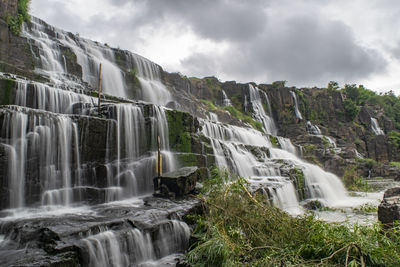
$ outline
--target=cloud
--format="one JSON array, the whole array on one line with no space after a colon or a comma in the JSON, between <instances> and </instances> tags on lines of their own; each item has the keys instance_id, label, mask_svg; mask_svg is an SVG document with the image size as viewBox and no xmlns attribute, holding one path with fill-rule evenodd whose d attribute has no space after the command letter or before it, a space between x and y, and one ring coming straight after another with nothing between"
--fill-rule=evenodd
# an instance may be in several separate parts
<instances>
[{"instance_id":1,"label":"cloud","mask_svg":"<svg viewBox=\"0 0 400 267\"><path fill-rule=\"evenodd\" d=\"M196 54L182 61L183 68L199 72L199 66L217 65L216 70L223 70L228 77L238 77L242 79L263 81L286 80L293 84L324 84L328 81L335 80L342 82L356 81L360 79L385 70L386 60L375 50L366 48L358 44L350 28L341 22L323 19L315 15L311 16L301 15L282 19L275 17L270 17L270 23L263 34L249 40L244 44L233 44L227 52L216 57L212 55L207 57ZM201 58L211 63L200 65L197 61ZM196 65L195 69L190 65Z\"/></svg>"},{"instance_id":2,"label":"cloud","mask_svg":"<svg viewBox=\"0 0 400 267\"><path fill-rule=\"evenodd\" d=\"M390 21L397 17L398 9L394 9L380 1L374 0L365 5L362 0L348 1L340 0L338 5L336 1L302 0L297 1L281 0L251 0L247 1L233 0L91 0L84 1L70 0L72 2L35 0L33 4L35 8L34 13L53 24L74 32L79 32L83 36L136 52L150 58L170 70L194 76L203 76L214 75L223 79L245 81L268 82L276 80L288 80L291 85L324 85L332 79L342 83L364 81L373 76L382 75L388 68L388 55L394 57L398 55L397 45L400 35L386 48L381 45L373 45L382 43L381 35L386 41L388 34L392 34ZM374 10L390 10L391 18L386 18L383 25L376 23L383 15ZM356 8L362 9L362 14L353 14Z\"/></svg>"}]
</instances>

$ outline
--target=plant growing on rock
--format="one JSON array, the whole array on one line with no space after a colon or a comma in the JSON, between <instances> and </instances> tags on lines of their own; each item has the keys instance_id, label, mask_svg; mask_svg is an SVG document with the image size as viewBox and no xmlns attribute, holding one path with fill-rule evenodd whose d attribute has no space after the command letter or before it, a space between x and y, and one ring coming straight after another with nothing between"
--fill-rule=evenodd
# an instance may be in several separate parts
<instances>
[{"instance_id":1,"label":"plant growing on rock","mask_svg":"<svg viewBox=\"0 0 400 267\"><path fill-rule=\"evenodd\" d=\"M5 17L7 23L10 30L14 35L18 36L20 35L23 22L27 22L30 21L31 17L30 18L29 10L30 0L18 0L18 11L16 16L12 16L8 14L7 13Z\"/></svg>"}]
</instances>

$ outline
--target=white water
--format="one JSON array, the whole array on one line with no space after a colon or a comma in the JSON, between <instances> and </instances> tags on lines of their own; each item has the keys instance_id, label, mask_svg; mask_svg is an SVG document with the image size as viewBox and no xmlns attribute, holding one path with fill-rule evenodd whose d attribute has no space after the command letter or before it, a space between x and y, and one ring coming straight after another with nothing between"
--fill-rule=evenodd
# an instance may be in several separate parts
<instances>
[{"instance_id":1,"label":"white water","mask_svg":"<svg viewBox=\"0 0 400 267\"><path fill-rule=\"evenodd\" d=\"M295 114L298 119L302 120L303 118L298 106L298 102L296 93L292 91L290 91L291 94L293 98L295 106L294 104L294 106Z\"/></svg>"},{"instance_id":2,"label":"white water","mask_svg":"<svg viewBox=\"0 0 400 267\"><path fill-rule=\"evenodd\" d=\"M142 87L142 100L155 104L160 105L166 105L169 101L173 100L171 94L162 82L161 71L162 71L161 67L154 63L138 55L127 52L126 51L125 56L127 57L130 70L136 72L137 76Z\"/></svg>"},{"instance_id":3,"label":"white water","mask_svg":"<svg viewBox=\"0 0 400 267\"><path fill-rule=\"evenodd\" d=\"M226 93L223 89L222 92L222 105L225 106L230 106L232 105L231 101L226 94Z\"/></svg>"},{"instance_id":4,"label":"white water","mask_svg":"<svg viewBox=\"0 0 400 267\"><path fill-rule=\"evenodd\" d=\"M372 118L371 116L371 128L375 135L383 135L385 134L383 130L379 127L379 124L376 118Z\"/></svg>"},{"instance_id":5,"label":"white water","mask_svg":"<svg viewBox=\"0 0 400 267\"><path fill-rule=\"evenodd\" d=\"M322 135L322 133L320 129L317 125L313 125L310 121L307 121L306 126L306 128L309 134L314 135Z\"/></svg>"},{"instance_id":6,"label":"white water","mask_svg":"<svg viewBox=\"0 0 400 267\"><path fill-rule=\"evenodd\" d=\"M159 229L153 237L149 234L137 229L133 229L121 234L110 230L94 235L82 240L83 249L88 252L88 266L93 267L104 267L113 266L117 267L130 266L158 266L158 260L174 253L181 253L188 247L190 234L190 230L186 223L178 221L172 220L160 225Z\"/></svg>"},{"instance_id":7,"label":"white water","mask_svg":"<svg viewBox=\"0 0 400 267\"><path fill-rule=\"evenodd\" d=\"M9 140L9 144L5 144L8 148L10 158L8 169L8 175L10 186L10 199L12 208L20 208L25 206L25 193L28 161L31 157L36 156L39 166L39 176L42 180L42 204L59 205L69 205L71 201L71 183L72 177L79 181L79 174L70 173L72 168L79 169L80 167L79 157L71 151L78 150L79 145L76 125L69 117L63 116L55 116L51 113L43 113L28 109L15 107L1 110L5 116L3 129L11 129L10 135L5 132L5 137Z\"/></svg>"},{"instance_id":8,"label":"white water","mask_svg":"<svg viewBox=\"0 0 400 267\"><path fill-rule=\"evenodd\" d=\"M333 174L326 172L317 166L304 162L294 154L295 150L289 142L285 142L283 138L281 140L286 150L272 148L272 146L268 139L260 133L257 134L251 130L247 131L243 128L204 121L203 122L203 133L210 138L217 160L218 165L224 167L228 166L235 174L248 178L256 176L268 178L281 176L280 169L280 165L275 163L279 158L301 169L305 175L305 182L309 193L309 197L319 199L327 205L332 206L338 205L347 200L346 192L344 187L338 177ZM245 145L248 145L268 148L271 156L268 158L266 153L260 150L258 157L251 153ZM283 198L290 202L290 206L293 207L293 198L296 194L284 197L285 194L275 194L275 203L281 203ZM290 186L282 190L286 193ZM297 199L297 208L299 208L299 204ZM287 184L287 181L280 181ZM281 206L286 206L282 202Z\"/></svg>"},{"instance_id":9,"label":"white water","mask_svg":"<svg viewBox=\"0 0 400 267\"><path fill-rule=\"evenodd\" d=\"M263 106L262 101L260 94L260 90L256 87L252 86L254 85L249 84L249 91L250 103L252 106L253 115L254 119L262 123L263 125L264 133L276 135L277 133L277 129L274 122L273 118L267 115L265 111ZM264 92L264 96L268 99L267 95ZM269 104L269 100L267 100L268 102L268 106Z\"/></svg>"},{"instance_id":10,"label":"white water","mask_svg":"<svg viewBox=\"0 0 400 267\"><path fill-rule=\"evenodd\" d=\"M210 121L217 122L219 122L218 115L212 112L209 112L209 117L208 117Z\"/></svg>"},{"instance_id":11,"label":"white water","mask_svg":"<svg viewBox=\"0 0 400 267\"><path fill-rule=\"evenodd\" d=\"M29 84L24 81L17 81L17 86L15 103L16 105L28 107L57 113L61 113L68 114L73 113L73 108L74 104L80 103L93 104L95 100L90 97L83 94L71 91L64 90L47 85L39 83L33 83Z\"/></svg>"},{"instance_id":12,"label":"white water","mask_svg":"<svg viewBox=\"0 0 400 267\"><path fill-rule=\"evenodd\" d=\"M290 139L278 136L275 138L277 138L281 148L293 154L297 155L297 153L298 153L296 148L292 143L290 140Z\"/></svg>"},{"instance_id":13,"label":"white water","mask_svg":"<svg viewBox=\"0 0 400 267\"><path fill-rule=\"evenodd\" d=\"M56 28L46 24L37 18L33 17L29 28L24 24L22 35L28 39L31 44L39 47L39 54L37 57L36 71L49 77L56 87L61 87L66 89L77 88L84 88L80 80L82 80L87 83L94 89L98 88L100 69L100 63L102 66L102 89L104 93L120 97L126 97L130 95L125 80L125 75L129 75L136 76L140 83L141 89L141 95L137 98L145 101L160 105L164 105L173 100L171 94L162 82L161 74L162 70L160 66L138 55L133 54L129 52L123 52L128 64L127 69L122 70L120 64L120 59L116 58L115 51L109 47L80 37ZM75 72L67 69L66 56L73 62L75 61L81 68L81 77L76 67ZM55 36L49 35L47 30L54 32ZM31 50L35 53L35 48Z\"/></svg>"}]
</instances>

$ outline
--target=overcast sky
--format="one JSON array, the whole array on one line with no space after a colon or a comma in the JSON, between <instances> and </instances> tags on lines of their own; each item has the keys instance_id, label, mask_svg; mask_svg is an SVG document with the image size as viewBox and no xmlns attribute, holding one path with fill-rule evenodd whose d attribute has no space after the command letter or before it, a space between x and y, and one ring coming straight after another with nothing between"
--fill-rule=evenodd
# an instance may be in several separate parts
<instances>
[{"instance_id":1,"label":"overcast sky","mask_svg":"<svg viewBox=\"0 0 400 267\"><path fill-rule=\"evenodd\" d=\"M342 85L349 83L363 84L367 87L377 91L387 91L391 89L400 95L400 2L396 0L249 0L71 0L32 0L31 13L55 26L82 36L137 53L159 64L166 70L172 72L180 72L188 76L204 77L213 75L223 80L234 80L244 82L270 83L276 80L287 80L289 85L304 86L325 86L331 79Z\"/></svg>"}]
</instances>

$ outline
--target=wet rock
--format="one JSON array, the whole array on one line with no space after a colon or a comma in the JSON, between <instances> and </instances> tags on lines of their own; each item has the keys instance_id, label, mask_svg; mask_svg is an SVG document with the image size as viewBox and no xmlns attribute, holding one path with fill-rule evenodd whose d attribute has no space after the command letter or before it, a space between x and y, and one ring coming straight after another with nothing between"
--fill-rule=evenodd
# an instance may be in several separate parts
<instances>
[{"instance_id":1,"label":"wet rock","mask_svg":"<svg viewBox=\"0 0 400 267\"><path fill-rule=\"evenodd\" d=\"M161 177L155 177L153 181L155 190L158 191L161 196L168 197L182 197L188 194L194 190L196 185L196 182L201 180L204 175L204 168L192 167L184 167L175 171L165 174Z\"/></svg>"},{"instance_id":2,"label":"wet rock","mask_svg":"<svg viewBox=\"0 0 400 267\"><path fill-rule=\"evenodd\" d=\"M378 217L379 221L387 227L391 227L394 221L396 220L400 220L400 187L394 187L396 188L392 188L385 191L383 199L381 203L378 208Z\"/></svg>"},{"instance_id":3,"label":"wet rock","mask_svg":"<svg viewBox=\"0 0 400 267\"><path fill-rule=\"evenodd\" d=\"M321 202L317 200L309 200L311 201L307 201L304 205L304 208L311 210L318 210L322 208L323 206Z\"/></svg>"}]
</instances>

